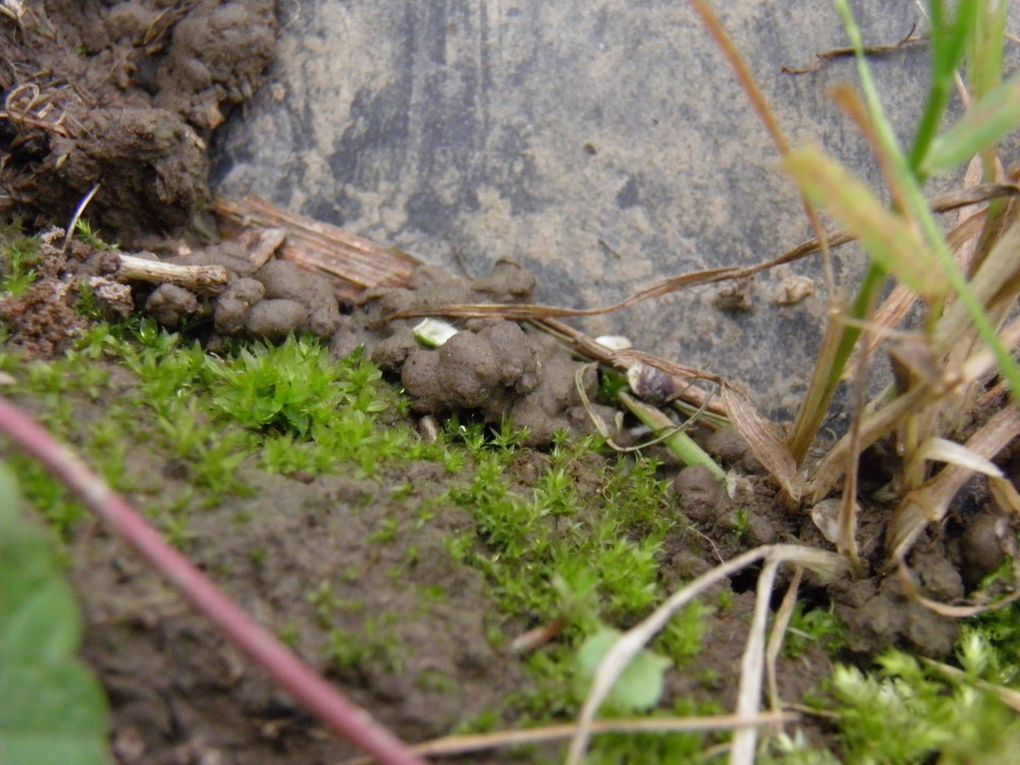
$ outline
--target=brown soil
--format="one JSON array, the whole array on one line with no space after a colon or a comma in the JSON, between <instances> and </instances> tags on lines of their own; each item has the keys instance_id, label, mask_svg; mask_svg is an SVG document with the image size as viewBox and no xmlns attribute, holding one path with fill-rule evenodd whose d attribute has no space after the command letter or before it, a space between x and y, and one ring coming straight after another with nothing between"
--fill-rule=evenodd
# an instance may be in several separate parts
<instances>
[{"instance_id":1,"label":"brown soil","mask_svg":"<svg viewBox=\"0 0 1020 765\"><path fill-rule=\"evenodd\" d=\"M530 432L530 445L547 446L557 430L585 433L591 429L574 381L579 363L548 337L503 320L473 321L439 350L422 348L412 336L413 320L390 320L397 313L441 304L527 300L535 283L530 274L508 262L473 283L422 267L404 288L373 291L359 311L343 314L329 288L282 260L252 261L245 247L230 243L199 246L168 237L194 224L208 198L206 144L232 107L251 96L273 54L273 4L268 0L110 3L51 0L33 6L19 25L0 19L0 83L8 117L0 123L0 218L18 213L38 227L65 222L94 184L102 184L87 213L128 247L146 245L172 263L223 265L231 278L223 294L209 297L180 287L135 285L100 305L113 312L144 308L168 328L197 320L211 345L230 335L276 338L304 330L328 339L338 357L365 343L373 360L403 385L418 416L471 410L490 423L507 415ZM450 476L433 463L417 463L373 482L333 476L308 481L243 471L252 495L194 516L189 556L269 629L290 636L297 650L407 740L440 735L482 710L495 709L523 682L522 660L492 646L490 627L511 635L536 625L494 614L481 573L455 561L445 546L454 534L473 531L470 517L442 497L471 474ZM349 753L233 652L158 579L116 541L94 530L80 533L72 546L71 573L85 605L88 628L86 653L110 694L115 720L115 749L120 763L335 763ZM754 545L791 541L831 548L807 516L794 516L777 506L775 490L732 432L698 434L724 466L752 476L738 509L703 469L669 467L684 516L659 557L662 581L673 586ZM848 659L898 645L928 656L945 656L957 634L957 625L908 600L896 576L879 576L807 590L807 597L831 603L851 631ZM47 245L41 280L23 297L0 305L13 344L34 355L58 354L83 325L69 306L82 280L100 276L119 283L108 255L77 244L64 254L57 242ZM998 519L987 496L977 488L961 501L947 528L919 543L913 559L923 592L946 602L961 597L1003 560L995 542ZM696 673L671 673L667 696L731 705L753 596L753 579L737 578L732 608L714 615ZM174 462L138 446L129 467L145 490L136 496L186 493L189 477ZM784 698L798 698L829 675L830 659L816 649L797 661L785 659L780 674ZM541 474L542 453L530 452L511 477L525 493ZM581 496L598 497L597 468L578 463L573 470ZM358 662L328 661L330 629L351 637L332 652L357 651ZM72 401L83 429L104 407L84 398ZM325 584L336 598L325 619L310 597ZM372 540L393 521L400 531L385 545ZM426 507L433 520L412 530L409 520ZM866 507L864 518L885 518L888 508ZM876 543L866 552L876 565L881 551ZM588 396L595 394L593 375L584 381ZM705 670L722 680L705 684Z\"/></svg>"},{"instance_id":2,"label":"brown soil","mask_svg":"<svg viewBox=\"0 0 1020 765\"><path fill-rule=\"evenodd\" d=\"M103 185L89 209L121 242L186 226L209 197L207 143L212 131L223 122L232 107L251 97L274 53L273 0L234 2L203 0L183 4L155 0L115 3L48 0L30 4L18 25L5 18L0 22L0 90L4 95L7 117L0 125L0 144L5 154L0 181L6 193L0 200L0 214L29 214L44 224L67 220L93 185Z\"/></svg>"},{"instance_id":3,"label":"brown soil","mask_svg":"<svg viewBox=\"0 0 1020 765\"><path fill-rule=\"evenodd\" d=\"M310 483L248 470L242 477L254 494L194 517L188 555L269 630L290 636L298 653L380 719L411 741L442 735L476 711L494 707L520 683L520 671L488 643L485 618L491 614L480 573L451 559L443 542L471 525L465 513L452 505L433 502L441 485L436 479L436 465L422 463L377 482L328 477ZM89 628L85 656L100 674L115 709L115 749L122 763L224 762L265 763L329 763L356 754L328 734L229 647L156 576L112 538L84 534L76 548L71 573L85 605ZM159 491L178 495L188 481L166 476L174 472L138 453L133 469L161 484ZM400 530L391 544L372 541L388 521L400 519ZM394 499L391 488L411 478L418 489L405 499ZM434 519L412 531L410 519L427 506ZM350 668L333 657L338 650L350 654Z\"/></svg>"}]
</instances>

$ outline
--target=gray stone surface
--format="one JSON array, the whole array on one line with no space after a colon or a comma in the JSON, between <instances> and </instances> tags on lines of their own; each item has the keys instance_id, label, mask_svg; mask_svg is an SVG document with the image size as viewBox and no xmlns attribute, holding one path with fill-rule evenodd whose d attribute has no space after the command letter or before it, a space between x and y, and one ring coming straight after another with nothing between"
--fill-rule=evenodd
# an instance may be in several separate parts
<instances>
[{"instance_id":1,"label":"gray stone surface","mask_svg":"<svg viewBox=\"0 0 1020 765\"><path fill-rule=\"evenodd\" d=\"M403 2L392 0L280 0L281 54L266 89L225 128L217 145L219 189L234 196L253 193L471 276L485 273L498 258L511 257L536 271L541 301L580 308L607 304L667 274L768 259L810 236L793 187L776 171L776 153L724 62L686 3L675 0L502 0ZM772 303L779 282L792 272L819 278L817 263L805 263L759 277L750 287L751 311L725 313L713 306L714 288L694 290L582 324L593 333L627 333L641 348L729 376L750 386L764 410L789 414L800 398L821 333L824 291L793 308ZM826 96L833 84L856 79L848 59L799 78L781 74L782 65L809 65L815 52L847 44L829 0L719 0L715 4L794 143L815 139L874 183L878 178L867 146ZM924 97L928 51L922 45L873 63L900 137L907 142ZM893 42L907 34L919 14L913 2L865 0L853 3L868 41ZM837 273L850 288L861 257L849 247L838 258Z\"/></svg>"}]
</instances>

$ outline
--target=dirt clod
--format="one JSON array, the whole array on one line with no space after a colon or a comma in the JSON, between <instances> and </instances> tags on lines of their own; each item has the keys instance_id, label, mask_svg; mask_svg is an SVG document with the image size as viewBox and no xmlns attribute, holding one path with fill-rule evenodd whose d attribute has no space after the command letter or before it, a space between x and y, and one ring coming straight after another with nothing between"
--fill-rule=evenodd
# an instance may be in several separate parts
<instances>
[{"instance_id":1,"label":"dirt clod","mask_svg":"<svg viewBox=\"0 0 1020 765\"><path fill-rule=\"evenodd\" d=\"M978 515L970 521L960 538L960 549L963 565L960 571L969 588L977 586L984 578L998 570L1006 561L1006 552L1004 542L1007 537L1009 526L1004 517L985 512Z\"/></svg>"},{"instance_id":2,"label":"dirt clod","mask_svg":"<svg viewBox=\"0 0 1020 765\"><path fill-rule=\"evenodd\" d=\"M211 133L232 107L250 98L274 52L275 19L271 0L240 2L203 0L172 8L160 0L113 3L49 0L30 10L25 24L0 24L0 45L7 65L0 69L0 89L5 97L8 115L0 141L5 160L0 167L0 184L8 193L0 196L0 212L35 210L43 220L66 220L91 187L101 185L88 210L127 244L134 236L188 225L195 210L209 199L207 145Z\"/></svg>"},{"instance_id":3,"label":"dirt clod","mask_svg":"<svg viewBox=\"0 0 1020 765\"><path fill-rule=\"evenodd\" d=\"M68 343L79 335L87 325L86 321L78 316L70 306L69 283L47 278L36 283L21 296L8 298L0 301L0 316L10 333L8 346L20 350L26 357L51 357L64 349Z\"/></svg>"},{"instance_id":4,"label":"dirt clod","mask_svg":"<svg viewBox=\"0 0 1020 765\"><path fill-rule=\"evenodd\" d=\"M724 488L718 479L706 468L699 465L684 467L674 478L673 487L679 499L682 510L687 517L699 523L712 523L723 514L729 505Z\"/></svg>"},{"instance_id":5,"label":"dirt clod","mask_svg":"<svg viewBox=\"0 0 1020 765\"><path fill-rule=\"evenodd\" d=\"M245 328L247 320L251 307L262 299L265 293L265 288L261 282L250 278L238 278L229 284L228 289L217 299L214 314L214 325L217 331L226 334L237 334Z\"/></svg>"},{"instance_id":6,"label":"dirt clod","mask_svg":"<svg viewBox=\"0 0 1020 765\"><path fill-rule=\"evenodd\" d=\"M147 312L159 323L169 328L177 328L185 317L195 314L199 308L199 303L197 297L187 289L171 284L161 284L150 295L146 301L145 307Z\"/></svg>"},{"instance_id":7,"label":"dirt clod","mask_svg":"<svg viewBox=\"0 0 1020 765\"><path fill-rule=\"evenodd\" d=\"M248 332L257 337L262 337L272 339L280 339L305 327L307 316L307 308L297 301L286 299L263 300L252 307L247 316L245 326Z\"/></svg>"}]
</instances>

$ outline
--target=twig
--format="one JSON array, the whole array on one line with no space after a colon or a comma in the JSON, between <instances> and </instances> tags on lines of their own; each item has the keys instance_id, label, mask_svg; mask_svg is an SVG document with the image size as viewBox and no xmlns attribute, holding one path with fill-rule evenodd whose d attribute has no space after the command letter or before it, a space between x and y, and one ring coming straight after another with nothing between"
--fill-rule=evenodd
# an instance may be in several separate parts
<instances>
[{"instance_id":1,"label":"twig","mask_svg":"<svg viewBox=\"0 0 1020 765\"><path fill-rule=\"evenodd\" d=\"M329 280L338 298L345 302L359 302L363 290L378 287L403 287L417 263L415 258L395 248L387 247L349 233L332 225L277 208L258 197L250 196L238 201L218 196L213 203L213 209L228 230L251 227L279 228L286 231L286 238L278 257Z\"/></svg>"},{"instance_id":2,"label":"twig","mask_svg":"<svg viewBox=\"0 0 1020 765\"><path fill-rule=\"evenodd\" d=\"M772 629L766 651L766 667L770 704L773 711L779 711L783 705L779 696L776 672L776 664L796 603L800 584L803 574L803 569L798 566L790 583L779 608L775 615Z\"/></svg>"},{"instance_id":3,"label":"twig","mask_svg":"<svg viewBox=\"0 0 1020 765\"><path fill-rule=\"evenodd\" d=\"M850 58L854 56L854 49L850 47L844 47L821 52L815 54L816 61L810 66L799 68L784 65L781 69L783 74L794 75L801 75L815 72L831 62L841 58ZM915 36L916 22L907 34L897 42L892 44L880 44L865 46L863 50L868 57L880 57L889 55L907 48L921 44L928 41L929 35Z\"/></svg>"},{"instance_id":4,"label":"twig","mask_svg":"<svg viewBox=\"0 0 1020 765\"><path fill-rule=\"evenodd\" d=\"M747 727L779 724L795 721L798 716L780 712L770 712L748 717L739 717L735 715L721 715L704 717L615 719L595 721L592 726L592 734L616 733L679 733L736 730ZM562 724L543 727L495 732L484 734L447 736L412 746L413 752L423 755L440 756L455 755L502 747L538 743L568 738L575 733L576 724ZM370 760L361 757L343 761L338 765L369 765Z\"/></svg>"},{"instance_id":5,"label":"twig","mask_svg":"<svg viewBox=\"0 0 1020 765\"><path fill-rule=\"evenodd\" d=\"M119 267L117 276L123 280L153 283L171 283L202 294L217 295L224 291L229 280L229 274L226 268L216 265L201 265L185 266L118 253Z\"/></svg>"},{"instance_id":6,"label":"twig","mask_svg":"<svg viewBox=\"0 0 1020 765\"><path fill-rule=\"evenodd\" d=\"M360 708L347 700L255 622L185 558L175 550L122 499L117 495L71 451L57 443L47 432L6 399L0 396L0 432L8 436L15 445L38 462L178 590L186 600L243 653L266 671L275 682L332 730L385 765L425 765L407 747Z\"/></svg>"}]
</instances>

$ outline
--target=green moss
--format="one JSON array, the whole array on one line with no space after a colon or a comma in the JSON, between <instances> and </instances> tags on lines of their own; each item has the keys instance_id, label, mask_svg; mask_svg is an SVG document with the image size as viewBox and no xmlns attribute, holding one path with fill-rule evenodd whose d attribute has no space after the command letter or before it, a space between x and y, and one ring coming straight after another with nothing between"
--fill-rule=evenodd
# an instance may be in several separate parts
<instances>
[{"instance_id":1,"label":"green moss","mask_svg":"<svg viewBox=\"0 0 1020 765\"><path fill-rule=\"evenodd\" d=\"M814 644L831 654L837 653L845 644L843 627L831 609L817 609L805 610L803 602L797 602L794 608L786 635L783 650L785 655L790 658L799 658L809 644Z\"/></svg>"},{"instance_id":2,"label":"green moss","mask_svg":"<svg viewBox=\"0 0 1020 765\"><path fill-rule=\"evenodd\" d=\"M41 241L36 237L25 236L22 232L20 223L16 222L8 225L0 226L0 297L17 296L24 294L35 281L37 276L36 269L40 261Z\"/></svg>"}]
</instances>

